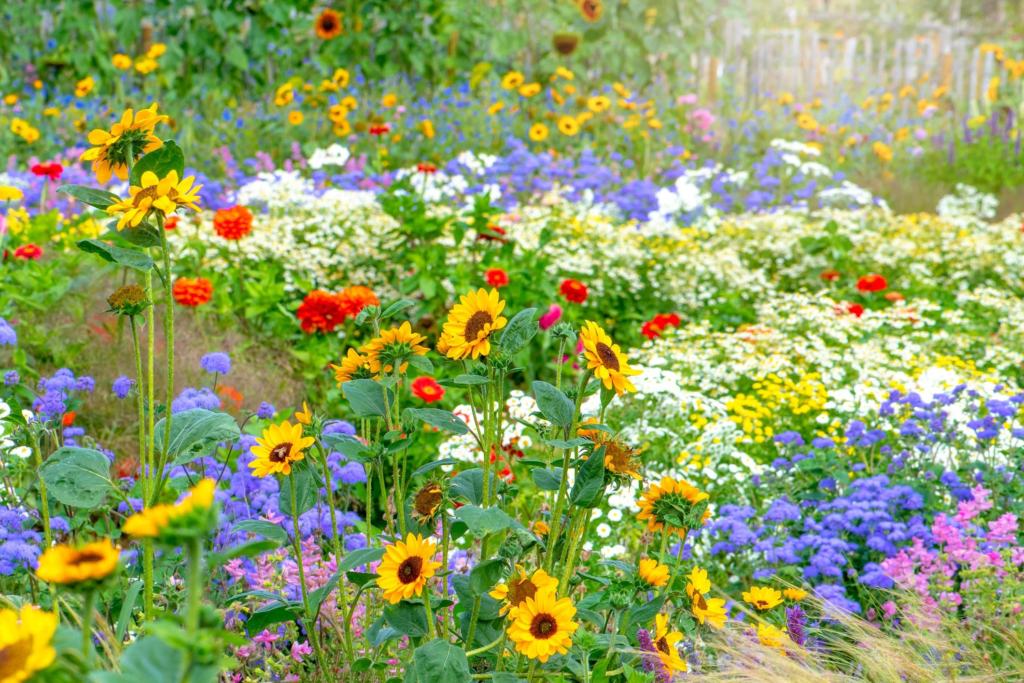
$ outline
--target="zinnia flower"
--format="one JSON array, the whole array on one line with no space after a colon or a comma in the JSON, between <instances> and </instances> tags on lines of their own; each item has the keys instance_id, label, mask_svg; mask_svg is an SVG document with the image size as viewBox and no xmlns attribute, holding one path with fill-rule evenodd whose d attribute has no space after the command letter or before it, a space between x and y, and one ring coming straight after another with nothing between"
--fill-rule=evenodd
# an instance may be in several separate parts
<instances>
[{"instance_id":1,"label":"zinnia flower","mask_svg":"<svg viewBox=\"0 0 1024 683\"><path fill-rule=\"evenodd\" d=\"M554 654L566 654L572 645L571 636L580 625L572 620L577 611L569 598L557 599L555 590L547 589L538 592L536 596L527 598L517 608L517 614L507 631L509 638L514 642L517 651L524 654L530 659L537 659L544 664Z\"/></svg>"},{"instance_id":2,"label":"zinnia flower","mask_svg":"<svg viewBox=\"0 0 1024 683\"><path fill-rule=\"evenodd\" d=\"M421 594L427 581L443 563L432 560L436 553L436 540L409 533L405 541L398 541L385 547L386 554L377 569L378 577L376 581L377 586L383 589L383 597L392 604Z\"/></svg>"},{"instance_id":3,"label":"zinnia flower","mask_svg":"<svg viewBox=\"0 0 1024 683\"><path fill-rule=\"evenodd\" d=\"M887 281L882 275L876 274L869 274L859 278L856 286L859 291L864 292L876 292L885 290L887 287Z\"/></svg>"},{"instance_id":4,"label":"zinnia flower","mask_svg":"<svg viewBox=\"0 0 1024 683\"><path fill-rule=\"evenodd\" d=\"M280 424L272 424L263 431L262 437L256 437L257 445L252 446L250 450L255 458L249 465L253 470L253 476L260 478L273 474L291 475L291 464L305 459L303 451L314 444L315 437L302 437L303 428L301 424L293 425L286 420Z\"/></svg>"},{"instance_id":5,"label":"zinnia flower","mask_svg":"<svg viewBox=\"0 0 1024 683\"><path fill-rule=\"evenodd\" d=\"M564 279L560 286L559 290L563 297L568 301L572 303L582 303L586 301L588 294L588 289L584 284L574 279Z\"/></svg>"},{"instance_id":6,"label":"zinnia flower","mask_svg":"<svg viewBox=\"0 0 1024 683\"><path fill-rule=\"evenodd\" d=\"M191 307L196 307L210 301L213 293L213 287L211 282L204 278L197 278L193 279L181 277L176 280L171 291L176 302L181 305Z\"/></svg>"},{"instance_id":7,"label":"zinnia flower","mask_svg":"<svg viewBox=\"0 0 1024 683\"><path fill-rule=\"evenodd\" d=\"M22 260L37 260L42 256L43 252L39 246L30 243L17 248L13 253L14 258Z\"/></svg>"},{"instance_id":8,"label":"zinnia flower","mask_svg":"<svg viewBox=\"0 0 1024 683\"><path fill-rule=\"evenodd\" d=\"M544 569L538 569L529 579L524 568L517 564L516 570L508 580L498 583L493 590L489 592L489 596L502 603L499 614L503 615L509 613L510 618L515 619L519 608L527 599L536 597L538 593L544 590L556 591L559 585L559 579L549 576Z\"/></svg>"},{"instance_id":9,"label":"zinnia flower","mask_svg":"<svg viewBox=\"0 0 1024 683\"><path fill-rule=\"evenodd\" d=\"M411 387L413 395L429 404L441 400L445 393L445 389L441 386L431 377L426 376L422 376L417 378L412 382Z\"/></svg>"},{"instance_id":10,"label":"zinnia flower","mask_svg":"<svg viewBox=\"0 0 1024 683\"><path fill-rule=\"evenodd\" d=\"M245 206L235 205L230 208L216 210L213 226L216 234L223 239L232 240L238 240L250 233L253 225L253 215Z\"/></svg>"},{"instance_id":11,"label":"zinnia flower","mask_svg":"<svg viewBox=\"0 0 1024 683\"><path fill-rule=\"evenodd\" d=\"M341 296L322 290L314 290L305 297L296 312L296 316L301 322L301 329L305 332L311 334L318 332L332 332L345 321L346 313Z\"/></svg>"},{"instance_id":12,"label":"zinnia flower","mask_svg":"<svg viewBox=\"0 0 1024 683\"><path fill-rule=\"evenodd\" d=\"M355 318L366 306L371 305L376 306L380 304L379 300L372 290L367 287L358 285L344 289L339 295L341 301L341 305L345 315Z\"/></svg>"},{"instance_id":13,"label":"zinnia flower","mask_svg":"<svg viewBox=\"0 0 1024 683\"><path fill-rule=\"evenodd\" d=\"M499 268L494 268L486 270L485 274L485 280L488 285L495 288L499 288L508 285L510 280L506 272Z\"/></svg>"},{"instance_id":14,"label":"zinnia flower","mask_svg":"<svg viewBox=\"0 0 1024 683\"><path fill-rule=\"evenodd\" d=\"M48 162L50 163L37 164L31 167L32 173L40 177L45 177L52 181L56 181L59 180L64 170L61 164L54 162Z\"/></svg>"},{"instance_id":15,"label":"zinnia flower","mask_svg":"<svg viewBox=\"0 0 1024 683\"><path fill-rule=\"evenodd\" d=\"M461 302L453 307L443 327L444 332L448 337L449 346L446 356L452 359L478 358L490 354L490 335L495 331L503 328L508 321L500 315L505 306L505 302L499 299L498 290L492 289L489 293L482 288L459 298Z\"/></svg>"}]
</instances>

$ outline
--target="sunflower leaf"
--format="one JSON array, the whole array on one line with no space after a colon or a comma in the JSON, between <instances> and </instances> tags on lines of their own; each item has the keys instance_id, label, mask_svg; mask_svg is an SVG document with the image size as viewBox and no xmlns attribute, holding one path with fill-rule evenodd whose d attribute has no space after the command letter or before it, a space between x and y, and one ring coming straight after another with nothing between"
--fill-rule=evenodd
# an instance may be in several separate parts
<instances>
[{"instance_id":1,"label":"sunflower leaf","mask_svg":"<svg viewBox=\"0 0 1024 683\"><path fill-rule=\"evenodd\" d=\"M453 645L445 639L434 639L415 649L413 656L417 683L463 683L472 680L472 673L470 669L465 651L461 648Z\"/></svg>"},{"instance_id":2,"label":"sunflower leaf","mask_svg":"<svg viewBox=\"0 0 1024 683\"><path fill-rule=\"evenodd\" d=\"M112 246L100 240L94 239L76 241L76 245L82 252L97 254L106 261L135 269L143 272L153 269L154 263L151 257L139 251Z\"/></svg>"},{"instance_id":3,"label":"sunflower leaf","mask_svg":"<svg viewBox=\"0 0 1024 683\"><path fill-rule=\"evenodd\" d=\"M572 401L560 390L553 385L540 381L533 381L533 387L537 402L541 412L548 421L558 426L566 427L572 424L575 411L575 407Z\"/></svg>"},{"instance_id":4,"label":"sunflower leaf","mask_svg":"<svg viewBox=\"0 0 1024 683\"><path fill-rule=\"evenodd\" d=\"M343 384L343 392L351 407L358 417L364 418L381 417L387 415L394 400L393 393L390 389L383 388L380 384L371 379L361 379L349 381ZM385 391L388 395L385 401Z\"/></svg>"},{"instance_id":5,"label":"sunflower leaf","mask_svg":"<svg viewBox=\"0 0 1024 683\"><path fill-rule=\"evenodd\" d=\"M516 314L504 329L499 345L501 349L511 357L527 345L532 338L536 335L539 329L538 324L535 319L537 308L527 308Z\"/></svg>"},{"instance_id":6,"label":"sunflower leaf","mask_svg":"<svg viewBox=\"0 0 1024 683\"><path fill-rule=\"evenodd\" d=\"M173 169L177 174L179 181L184 178L185 159L183 151L173 140L168 140L159 148L143 156L134 164L130 177L130 186L142 187L141 179L143 174L149 171L154 173L158 179L164 179Z\"/></svg>"},{"instance_id":7,"label":"sunflower leaf","mask_svg":"<svg viewBox=\"0 0 1024 683\"><path fill-rule=\"evenodd\" d=\"M78 200L88 205L101 210L106 208L114 204L119 200L118 196L105 190L78 185L70 184L59 186L56 191L65 193Z\"/></svg>"},{"instance_id":8,"label":"sunflower leaf","mask_svg":"<svg viewBox=\"0 0 1024 683\"><path fill-rule=\"evenodd\" d=\"M504 573L507 569L507 565L505 561L500 559L491 559L479 563L472 568L469 574L469 586L471 594L474 598L482 595L490 591L501 580Z\"/></svg>"},{"instance_id":9,"label":"sunflower leaf","mask_svg":"<svg viewBox=\"0 0 1024 683\"><path fill-rule=\"evenodd\" d=\"M380 319L383 320L388 318L404 309L414 305L413 301L407 299L403 299L392 304L381 314Z\"/></svg>"},{"instance_id":10,"label":"sunflower leaf","mask_svg":"<svg viewBox=\"0 0 1024 683\"><path fill-rule=\"evenodd\" d=\"M469 430L465 422L451 412L439 409L427 408L422 409L408 408L402 413L408 418L424 422L430 425L459 435L463 435L468 434Z\"/></svg>"},{"instance_id":11,"label":"sunflower leaf","mask_svg":"<svg viewBox=\"0 0 1024 683\"><path fill-rule=\"evenodd\" d=\"M605 488L605 483L604 446L601 446L578 468L576 478L570 493L570 501L579 507L588 508L597 507L602 501Z\"/></svg>"}]
</instances>

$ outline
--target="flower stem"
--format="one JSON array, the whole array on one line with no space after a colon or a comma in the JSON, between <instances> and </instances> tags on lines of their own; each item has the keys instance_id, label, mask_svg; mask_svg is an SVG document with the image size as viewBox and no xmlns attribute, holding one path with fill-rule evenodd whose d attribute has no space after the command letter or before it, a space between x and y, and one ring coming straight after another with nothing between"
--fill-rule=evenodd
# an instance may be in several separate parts
<instances>
[{"instance_id":1,"label":"flower stem","mask_svg":"<svg viewBox=\"0 0 1024 683\"><path fill-rule=\"evenodd\" d=\"M194 538L189 541L188 548L188 556L189 568L187 590L187 599L186 628L190 641L194 638L199 627L202 591L202 554L201 539Z\"/></svg>"},{"instance_id":2,"label":"flower stem","mask_svg":"<svg viewBox=\"0 0 1024 683\"><path fill-rule=\"evenodd\" d=\"M300 532L297 511L297 499L294 472L288 475L291 498L291 509L294 535L293 544L293 549L299 573L300 585L307 625L307 633L309 640L313 645L319 670L323 671L323 666L319 640L315 631L315 624L310 609L303 558L301 549Z\"/></svg>"},{"instance_id":3,"label":"flower stem","mask_svg":"<svg viewBox=\"0 0 1024 683\"><path fill-rule=\"evenodd\" d=\"M164 216L162 212L156 211L157 226L161 239L161 244L164 266L165 303L166 307L165 316L166 353L167 369L165 401L165 433L159 468L161 472L167 461L170 439L172 414L171 407L173 394L174 374L174 303L172 292L169 249L164 226Z\"/></svg>"},{"instance_id":4,"label":"flower stem","mask_svg":"<svg viewBox=\"0 0 1024 683\"><path fill-rule=\"evenodd\" d=\"M335 561L340 564L342 558L341 545L337 521L332 478L327 459L327 454L318 438L316 444L321 460L327 491L327 497L331 520ZM345 639L346 652L350 661L354 661L354 650L351 635L351 624L346 620L343 624ZM347 592L346 583L343 579L338 586L340 602L342 613L347 612Z\"/></svg>"},{"instance_id":5,"label":"flower stem","mask_svg":"<svg viewBox=\"0 0 1024 683\"><path fill-rule=\"evenodd\" d=\"M144 379L142 369L142 360L137 327L135 321L135 316L129 316L129 322L131 330L136 363L137 381L137 405L139 416L139 453L140 467L144 471L141 479L142 491L142 497L144 501L148 500L148 482L144 475L145 463L145 409L143 392L144 388Z\"/></svg>"},{"instance_id":6,"label":"flower stem","mask_svg":"<svg viewBox=\"0 0 1024 683\"><path fill-rule=\"evenodd\" d=\"M91 661L93 648L91 631L93 616L93 606L95 594L95 590L90 590L85 593L84 600L83 612L81 616L82 626L82 652L87 662Z\"/></svg>"}]
</instances>

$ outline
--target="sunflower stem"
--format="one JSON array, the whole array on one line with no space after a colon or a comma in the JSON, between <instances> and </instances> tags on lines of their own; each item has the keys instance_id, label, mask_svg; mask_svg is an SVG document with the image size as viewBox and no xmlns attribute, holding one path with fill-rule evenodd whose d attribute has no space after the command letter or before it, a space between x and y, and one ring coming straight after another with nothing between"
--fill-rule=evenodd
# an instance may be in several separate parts
<instances>
[{"instance_id":1,"label":"sunflower stem","mask_svg":"<svg viewBox=\"0 0 1024 683\"><path fill-rule=\"evenodd\" d=\"M426 589L423 594L424 604L429 632L432 639L437 637L437 634L435 626L435 621L430 604L430 590Z\"/></svg>"},{"instance_id":2,"label":"sunflower stem","mask_svg":"<svg viewBox=\"0 0 1024 683\"><path fill-rule=\"evenodd\" d=\"M388 498L383 469L383 461L374 464L374 467L377 471L381 488L381 497L386 524L387 534L395 539L393 522L388 503Z\"/></svg>"},{"instance_id":3,"label":"sunflower stem","mask_svg":"<svg viewBox=\"0 0 1024 683\"><path fill-rule=\"evenodd\" d=\"M297 512L297 498L294 472L288 475L290 487L291 505L291 514L293 522L293 549L299 574L301 591L306 619L308 641L312 643L319 670L324 671L319 639L315 632L315 624L310 610L300 538L300 532Z\"/></svg>"},{"instance_id":4,"label":"sunflower stem","mask_svg":"<svg viewBox=\"0 0 1024 683\"><path fill-rule=\"evenodd\" d=\"M671 589L677 576L678 570L682 560L682 555L685 548L685 543L689 530L685 529L681 535L680 546L678 553L676 557L676 561L671 573L671 576L668 583L661 589L661 594L663 594Z\"/></svg>"},{"instance_id":5,"label":"sunflower stem","mask_svg":"<svg viewBox=\"0 0 1024 683\"><path fill-rule=\"evenodd\" d=\"M337 521L332 478L328 464L327 455L319 438L316 439L316 446L320 457L327 490L327 496L332 528L332 538L336 563L340 563L343 558ZM346 620L343 624L345 639L346 652L350 661L354 661L354 650L351 635L351 624ZM340 605L343 614L347 609L347 589L344 581L339 581L339 589Z\"/></svg>"},{"instance_id":6,"label":"sunflower stem","mask_svg":"<svg viewBox=\"0 0 1024 683\"><path fill-rule=\"evenodd\" d=\"M443 598L447 599L449 592L448 574L450 535L450 530L447 517L447 510L441 509L442 533L442 570L445 574L442 581L443 589ZM442 633L446 638L448 631L448 624L447 615L451 611L446 609L446 616L442 621Z\"/></svg>"},{"instance_id":7,"label":"sunflower stem","mask_svg":"<svg viewBox=\"0 0 1024 683\"><path fill-rule=\"evenodd\" d=\"M197 537L190 539L188 546L188 583L187 587L188 593L187 597L186 630L191 641L194 638L199 626L201 605L202 587L202 553L201 540Z\"/></svg>"},{"instance_id":8,"label":"sunflower stem","mask_svg":"<svg viewBox=\"0 0 1024 683\"><path fill-rule=\"evenodd\" d=\"M30 427L26 427L26 431L29 437L33 455L39 476L38 482L40 491L41 513L44 529L44 535L47 549L52 547L52 532L50 522L48 496L46 485L41 475L43 461L38 438ZM53 613L60 619L56 587L52 582L49 586L53 601Z\"/></svg>"},{"instance_id":9,"label":"sunflower stem","mask_svg":"<svg viewBox=\"0 0 1024 683\"><path fill-rule=\"evenodd\" d=\"M92 643L91 630L93 618L93 606L95 594L95 590L91 589L86 592L84 598L83 612L81 616L82 626L82 652L87 663L91 661L93 648Z\"/></svg>"},{"instance_id":10,"label":"sunflower stem","mask_svg":"<svg viewBox=\"0 0 1024 683\"><path fill-rule=\"evenodd\" d=\"M167 375L166 379L165 406L166 411L164 441L160 461L159 469L162 470L167 461L169 451L172 415L171 407L173 394L174 370L174 304L172 293L169 250L164 223L164 214L160 211L156 211L157 228L160 234L165 276L164 280L165 290L165 327L166 361ZM159 489L153 493L159 494Z\"/></svg>"},{"instance_id":11,"label":"sunflower stem","mask_svg":"<svg viewBox=\"0 0 1024 683\"><path fill-rule=\"evenodd\" d=\"M503 628L503 635L492 642L479 648L467 652L466 654L467 658L473 656L477 655L490 650L504 641L507 631Z\"/></svg>"},{"instance_id":12,"label":"sunflower stem","mask_svg":"<svg viewBox=\"0 0 1024 683\"><path fill-rule=\"evenodd\" d=\"M139 417L139 448L140 468L145 468L145 409L143 392L144 388L144 379L142 369L142 361L138 333L134 315L130 315L129 320L132 336L136 364L137 382L136 386L137 400L137 406ZM141 480L143 501L148 499L148 481L144 475Z\"/></svg>"}]
</instances>

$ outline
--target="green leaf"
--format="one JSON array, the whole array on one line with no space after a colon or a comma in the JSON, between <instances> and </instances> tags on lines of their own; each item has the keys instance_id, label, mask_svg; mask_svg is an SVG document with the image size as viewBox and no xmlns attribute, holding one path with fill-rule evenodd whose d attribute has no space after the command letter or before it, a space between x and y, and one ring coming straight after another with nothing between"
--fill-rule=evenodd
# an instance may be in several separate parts
<instances>
[{"instance_id":1,"label":"green leaf","mask_svg":"<svg viewBox=\"0 0 1024 683\"><path fill-rule=\"evenodd\" d=\"M405 600L393 605L384 605L384 617L388 625L402 635L413 637L421 637L426 635L429 631L424 605L420 603L413 603Z\"/></svg>"},{"instance_id":2,"label":"green leaf","mask_svg":"<svg viewBox=\"0 0 1024 683\"><path fill-rule=\"evenodd\" d=\"M162 245L161 236L156 226L148 222L143 222L134 227L126 226L119 231L116 229L117 221L112 221L109 226L111 235L118 235L133 245L146 248L151 247L159 247Z\"/></svg>"},{"instance_id":3,"label":"green leaf","mask_svg":"<svg viewBox=\"0 0 1024 683\"><path fill-rule=\"evenodd\" d=\"M78 200L92 207L103 210L119 201L119 196L104 190L79 185L69 184L58 187L56 191L65 193Z\"/></svg>"},{"instance_id":4,"label":"green leaf","mask_svg":"<svg viewBox=\"0 0 1024 683\"><path fill-rule=\"evenodd\" d=\"M236 68L242 71L247 71L249 66L247 57L245 51L239 43L235 40L230 40L227 48L223 54L226 61Z\"/></svg>"},{"instance_id":5,"label":"green leaf","mask_svg":"<svg viewBox=\"0 0 1024 683\"><path fill-rule=\"evenodd\" d=\"M338 571L345 571L374 562L379 561L384 555L386 551L382 548L364 548L348 552L338 566Z\"/></svg>"},{"instance_id":6,"label":"green leaf","mask_svg":"<svg viewBox=\"0 0 1024 683\"><path fill-rule=\"evenodd\" d=\"M555 425L565 427L571 425L575 411L575 406L563 392L551 384L540 381L533 381L533 388L540 411L548 421Z\"/></svg>"},{"instance_id":7,"label":"green leaf","mask_svg":"<svg viewBox=\"0 0 1024 683\"><path fill-rule=\"evenodd\" d=\"M135 604L139 594L144 586L144 582L140 580L132 581L125 595L115 630L116 642L121 643L127 630Z\"/></svg>"},{"instance_id":8,"label":"green leaf","mask_svg":"<svg viewBox=\"0 0 1024 683\"><path fill-rule=\"evenodd\" d=\"M450 489L453 496L466 498L471 504L479 505L483 503L483 471L480 467L457 473L451 480ZM492 470L489 474L489 494L497 484L497 479L495 474Z\"/></svg>"},{"instance_id":9,"label":"green leaf","mask_svg":"<svg viewBox=\"0 0 1024 683\"><path fill-rule=\"evenodd\" d=\"M275 540L265 539L242 543L231 547L221 552L211 553L207 556L207 562L210 567L217 567L239 557L249 557L273 550L279 547L282 544Z\"/></svg>"},{"instance_id":10,"label":"green leaf","mask_svg":"<svg viewBox=\"0 0 1024 683\"><path fill-rule=\"evenodd\" d=\"M92 673L90 680L99 683L137 683L142 680L148 683L179 683L186 668L183 652L154 635L140 638L125 649L119 662L120 673L96 671ZM217 679L215 667L211 678L201 669L190 672L189 681L204 682Z\"/></svg>"},{"instance_id":11,"label":"green leaf","mask_svg":"<svg viewBox=\"0 0 1024 683\"><path fill-rule=\"evenodd\" d=\"M405 359L409 364L419 370L423 373L428 375L432 375L434 371L433 363L426 356L418 355L412 355Z\"/></svg>"},{"instance_id":12,"label":"green leaf","mask_svg":"<svg viewBox=\"0 0 1024 683\"><path fill-rule=\"evenodd\" d=\"M486 535L512 527L514 523L510 516L497 506L493 506L485 509L475 505L466 505L454 511L454 516L466 523L471 533L479 539Z\"/></svg>"},{"instance_id":13,"label":"green leaf","mask_svg":"<svg viewBox=\"0 0 1024 683\"><path fill-rule=\"evenodd\" d=\"M506 561L498 559L490 559L476 564L471 570L469 574L469 584L470 590L474 598L490 591L496 584L500 582L507 567Z\"/></svg>"},{"instance_id":14,"label":"green leaf","mask_svg":"<svg viewBox=\"0 0 1024 683\"><path fill-rule=\"evenodd\" d=\"M451 579L451 583L459 599L457 609L465 610L467 620L476 596L472 592L469 585L469 576L465 574L455 574ZM498 618L501 607L501 603L484 592L481 596L481 605L478 619L482 621L489 621Z\"/></svg>"},{"instance_id":15,"label":"green leaf","mask_svg":"<svg viewBox=\"0 0 1024 683\"><path fill-rule=\"evenodd\" d=\"M645 624L652 620L660 611L668 596L667 594L662 594L653 600L635 603L630 611L629 623L627 625L627 631L633 624Z\"/></svg>"},{"instance_id":16,"label":"green leaf","mask_svg":"<svg viewBox=\"0 0 1024 683\"><path fill-rule=\"evenodd\" d=\"M604 464L605 453L603 446L595 450L593 454L578 468L574 484L570 492L570 502L580 507L587 508L597 507L601 503L605 489L605 480L606 472Z\"/></svg>"},{"instance_id":17,"label":"green leaf","mask_svg":"<svg viewBox=\"0 0 1024 683\"><path fill-rule=\"evenodd\" d=\"M408 408L404 411L404 415L414 420L425 422L430 425L459 435L467 434L469 431L468 427L463 420L452 413L441 409L429 408L418 409L414 408Z\"/></svg>"},{"instance_id":18,"label":"green leaf","mask_svg":"<svg viewBox=\"0 0 1024 683\"><path fill-rule=\"evenodd\" d=\"M556 491L560 489L562 472L562 468L557 468L553 471L545 468L536 468L530 471L534 482L539 489L549 491Z\"/></svg>"},{"instance_id":19,"label":"green leaf","mask_svg":"<svg viewBox=\"0 0 1024 683\"><path fill-rule=\"evenodd\" d=\"M444 639L435 639L415 649L413 658L418 683L468 683L472 682L472 677L465 651Z\"/></svg>"},{"instance_id":20,"label":"green leaf","mask_svg":"<svg viewBox=\"0 0 1024 683\"><path fill-rule=\"evenodd\" d=\"M270 626L278 623L294 621L299 618L297 612L293 609L277 603L272 603L263 606L254 611L245 622L245 627L251 636L257 635Z\"/></svg>"},{"instance_id":21,"label":"green leaf","mask_svg":"<svg viewBox=\"0 0 1024 683\"><path fill-rule=\"evenodd\" d=\"M106 261L145 272L153 268L153 259L145 254L131 249L126 249L110 245L100 240L92 239L76 241L76 245L82 252L97 254Z\"/></svg>"},{"instance_id":22,"label":"green leaf","mask_svg":"<svg viewBox=\"0 0 1024 683\"><path fill-rule=\"evenodd\" d=\"M515 315L505 328L498 346L511 357L527 345L539 330L538 322L534 319L537 308L527 308Z\"/></svg>"},{"instance_id":23,"label":"green leaf","mask_svg":"<svg viewBox=\"0 0 1024 683\"><path fill-rule=\"evenodd\" d=\"M524 681L513 674L505 672L495 672L492 676L491 683L526 683Z\"/></svg>"},{"instance_id":24,"label":"green leaf","mask_svg":"<svg viewBox=\"0 0 1024 683\"><path fill-rule=\"evenodd\" d=\"M590 440L582 437L578 437L567 441L560 439L555 439L545 440L545 444L557 448L565 450L565 449L574 448L592 443ZM589 425L586 426L589 430Z\"/></svg>"},{"instance_id":25,"label":"green leaf","mask_svg":"<svg viewBox=\"0 0 1024 683\"><path fill-rule=\"evenodd\" d=\"M228 414L202 409L191 409L171 415L170 436L168 454L172 466L185 464L197 458L206 456L213 452L221 442L232 442L239 438L241 432L235 419ZM154 429L154 439L156 452L162 452L164 444L166 417L157 423Z\"/></svg>"},{"instance_id":26,"label":"green leaf","mask_svg":"<svg viewBox=\"0 0 1024 683\"><path fill-rule=\"evenodd\" d=\"M402 638L402 634L396 630L385 625L385 619L382 614L366 631L366 637L369 643L375 648L390 640Z\"/></svg>"},{"instance_id":27,"label":"green leaf","mask_svg":"<svg viewBox=\"0 0 1024 683\"><path fill-rule=\"evenodd\" d=\"M415 305L415 302L407 299L403 299L394 303L384 310L380 317L383 320L388 318L402 310L411 306Z\"/></svg>"},{"instance_id":28,"label":"green leaf","mask_svg":"<svg viewBox=\"0 0 1024 683\"><path fill-rule=\"evenodd\" d=\"M130 186L142 187L141 177L145 172L150 171L154 173L159 181L164 179L171 170L176 171L179 181L184 177L185 158L182 149L172 140L168 140L159 148L141 157L135 164L130 175Z\"/></svg>"},{"instance_id":29,"label":"green leaf","mask_svg":"<svg viewBox=\"0 0 1024 683\"><path fill-rule=\"evenodd\" d=\"M373 573L354 572L350 571L345 573L349 581L358 587L361 587L375 580L378 575Z\"/></svg>"},{"instance_id":30,"label":"green leaf","mask_svg":"<svg viewBox=\"0 0 1024 683\"><path fill-rule=\"evenodd\" d=\"M262 520L245 520L235 524L232 528L233 531L244 531L260 535L272 540L277 541L283 545L290 541L288 534L283 528L276 524Z\"/></svg>"},{"instance_id":31,"label":"green leaf","mask_svg":"<svg viewBox=\"0 0 1024 683\"><path fill-rule=\"evenodd\" d=\"M106 455L96 450L73 447L62 447L49 457L44 464L41 473L42 481L46 484L49 495L62 504L74 507L89 509L97 507L114 487L110 474L110 462Z\"/></svg>"},{"instance_id":32,"label":"green leaf","mask_svg":"<svg viewBox=\"0 0 1024 683\"><path fill-rule=\"evenodd\" d=\"M409 477L415 477L424 474L438 467L449 465L455 465L460 462L452 458L445 458L440 460L430 462L416 469Z\"/></svg>"},{"instance_id":33,"label":"green leaf","mask_svg":"<svg viewBox=\"0 0 1024 683\"><path fill-rule=\"evenodd\" d=\"M330 434L322 436L322 440L327 446L344 454L350 461L363 463L371 462L373 451L365 446L357 439L353 436L342 434Z\"/></svg>"},{"instance_id":34,"label":"green leaf","mask_svg":"<svg viewBox=\"0 0 1024 683\"><path fill-rule=\"evenodd\" d=\"M378 383L371 379L361 379L347 382L343 384L342 389L345 397L349 402L352 409L359 418L385 417L394 399L392 391L384 388ZM388 397L386 404L383 396L386 390Z\"/></svg>"},{"instance_id":35,"label":"green leaf","mask_svg":"<svg viewBox=\"0 0 1024 683\"><path fill-rule=\"evenodd\" d=\"M296 490L296 515L300 516L316 506L319 496L319 487L309 467L301 461L293 466L290 475L281 477L279 504L279 509L282 515L293 516L289 477L293 477Z\"/></svg>"},{"instance_id":36,"label":"green leaf","mask_svg":"<svg viewBox=\"0 0 1024 683\"><path fill-rule=\"evenodd\" d=\"M457 376L454 380L455 383L461 385L480 385L489 384L490 380L486 377L470 374L462 374Z\"/></svg>"}]
</instances>

